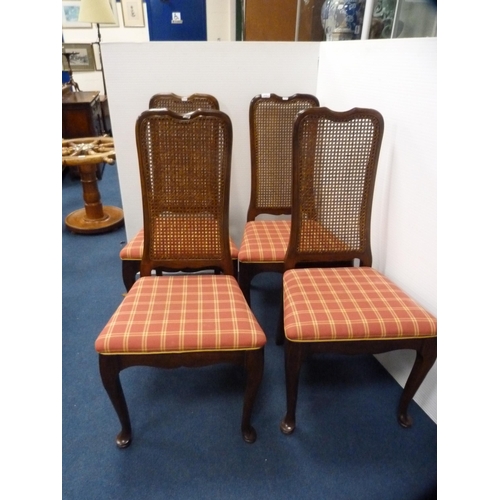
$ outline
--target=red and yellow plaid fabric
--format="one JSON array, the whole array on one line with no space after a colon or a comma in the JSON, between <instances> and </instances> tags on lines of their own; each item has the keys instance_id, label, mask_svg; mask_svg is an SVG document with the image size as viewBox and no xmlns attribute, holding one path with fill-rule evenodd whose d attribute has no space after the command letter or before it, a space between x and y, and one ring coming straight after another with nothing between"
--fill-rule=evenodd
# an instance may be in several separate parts
<instances>
[{"instance_id":1,"label":"red and yellow plaid fabric","mask_svg":"<svg viewBox=\"0 0 500 500\"><path fill-rule=\"evenodd\" d=\"M144 244L144 230L140 229L138 233L121 249L120 254L120 259L125 260L141 260L143 252Z\"/></svg>"},{"instance_id":2,"label":"red and yellow plaid fabric","mask_svg":"<svg viewBox=\"0 0 500 500\"><path fill-rule=\"evenodd\" d=\"M265 345L266 337L248 306L235 278L231 276L198 275L194 276L147 277L138 279L100 334L95 343L95 350L102 354L144 354L257 349Z\"/></svg>"},{"instance_id":3,"label":"red and yellow plaid fabric","mask_svg":"<svg viewBox=\"0 0 500 500\"><path fill-rule=\"evenodd\" d=\"M290 220L277 220L275 221L251 221L246 223L242 241L238 256L239 262L279 262L284 261L289 241L291 224Z\"/></svg>"},{"instance_id":4,"label":"red and yellow plaid fabric","mask_svg":"<svg viewBox=\"0 0 500 500\"><path fill-rule=\"evenodd\" d=\"M290 341L301 342L355 340L392 339L437 336L437 322L435 317L430 314L393 283L372 268L366 267L357 268L336 268L296 269L285 272L283 285L284 301L284 321L285 335Z\"/></svg>"},{"instance_id":5,"label":"red and yellow plaid fabric","mask_svg":"<svg viewBox=\"0 0 500 500\"><path fill-rule=\"evenodd\" d=\"M142 228L134 237L134 238L124 246L121 250L119 255L121 260L141 260L143 252L144 244L144 231ZM238 258L238 249L233 240L230 237L230 248L231 256L234 260Z\"/></svg>"}]
</instances>

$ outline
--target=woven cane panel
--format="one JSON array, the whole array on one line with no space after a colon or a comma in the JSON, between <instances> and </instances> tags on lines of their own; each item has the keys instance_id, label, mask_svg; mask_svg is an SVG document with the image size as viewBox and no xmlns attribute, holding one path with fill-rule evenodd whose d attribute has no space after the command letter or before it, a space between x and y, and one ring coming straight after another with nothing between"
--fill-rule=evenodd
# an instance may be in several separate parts
<instances>
[{"instance_id":1,"label":"woven cane panel","mask_svg":"<svg viewBox=\"0 0 500 500\"><path fill-rule=\"evenodd\" d=\"M355 118L345 119L334 119L325 115L310 115L301 122L298 132L299 149L298 162L300 191L299 195L301 229L298 247L299 252L325 253L350 251L363 252L368 244L367 238L369 221L367 216L378 158L378 145L381 138L381 132L378 121L371 116L359 115Z\"/></svg>"},{"instance_id":2,"label":"woven cane panel","mask_svg":"<svg viewBox=\"0 0 500 500\"><path fill-rule=\"evenodd\" d=\"M152 97L149 104L149 108L167 108L179 114L184 114L192 112L198 109L212 109L219 110L219 105L216 98L207 94L194 94L185 98L172 93L170 94L157 94Z\"/></svg>"},{"instance_id":3,"label":"woven cane panel","mask_svg":"<svg viewBox=\"0 0 500 500\"><path fill-rule=\"evenodd\" d=\"M146 227L150 230L150 246L148 259L157 260L221 259L221 244L227 244L228 239L222 236L225 208L226 176L230 165L231 135L226 123L217 117L204 115L193 119L184 120L167 115L152 115L141 122L138 132L138 146L142 160L141 169L146 238Z\"/></svg>"},{"instance_id":4,"label":"woven cane panel","mask_svg":"<svg viewBox=\"0 0 500 500\"><path fill-rule=\"evenodd\" d=\"M121 260L140 260L142 259L144 244L144 230L140 229L136 235L122 248L119 254ZM232 259L237 259L239 250L232 238L230 238L230 254Z\"/></svg>"},{"instance_id":5,"label":"woven cane panel","mask_svg":"<svg viewBox=\"0 0 500 500\"><path fill-rule=\"evenodd\" d=\"M292 142L293 127L297 112L317 105L318 101L308 98L292 98L287 100L268 98L262 98L257 101L253 110L254 141L250 147L254 147L253 166L256 170L257 192L256 202L258 208L268 208L290 207L291 203Z\"/></svg>"}]
</instances>

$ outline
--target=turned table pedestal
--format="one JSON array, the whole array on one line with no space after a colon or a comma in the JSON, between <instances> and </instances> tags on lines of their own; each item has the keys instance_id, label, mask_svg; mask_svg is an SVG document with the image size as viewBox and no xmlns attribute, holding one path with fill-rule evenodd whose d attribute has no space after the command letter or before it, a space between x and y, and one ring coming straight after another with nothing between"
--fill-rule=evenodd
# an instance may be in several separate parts
<instances>
[{"instance_id":1,"label":"turned table pedestal","mask_svg":"<svg viewBox=\"0 0 500 500\"><path fill-rule=\"evenodd\" d=\"M83 191L84 208L79 209L69 214L65 219L66 228L75 233L86 234L93 234L107 232L122 226L124 222L123 212L120 208L112 206L103 206L97 182L97 166L102 163L114 164L115 160L114 143L112 137L101 137L77 138L62 141L62 160L63 166L78 167Z\"/></svg>"}]
</instances>

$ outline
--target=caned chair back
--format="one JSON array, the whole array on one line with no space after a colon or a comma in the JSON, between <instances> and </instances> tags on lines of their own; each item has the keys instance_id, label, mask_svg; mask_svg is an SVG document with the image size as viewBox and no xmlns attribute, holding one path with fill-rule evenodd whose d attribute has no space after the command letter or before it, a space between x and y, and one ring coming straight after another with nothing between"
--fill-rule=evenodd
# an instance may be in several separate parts
<instances>
[{"instance_id":1,"label":"caned chair back","mask_svg":"<svg viewBox=\"0 0 500 500\"><path fill-rule=\"evenodd\" d=\"M153 268L182 269L213 268L220 269L226 274L233 274L233 268L230 254L228 220L229 192L232 143L232 126L229 117L224 112L213 110L198 110L182 116L168 109L152 109L142 113L136 122L136 137L142 189L144 228L144 249L141 264L141 275L150 275Z\"/></svg>"},{"instance_id":2,"label":"caned chair back","mask_svg":"<svg viewBox=\"0 0 500 500\"><path fill-rule=\"evenodd\" d=\"M356 108L343 112L337 112L324 107L318 107L299 113L293 131L293 191L291 234L285 262L285 269L296 267L302 262L328 263L349 261L358 258L361 265L370 266L372 259L370 241L370 222L375 179L384 127L383 118L379 112L371 109Z\"/></svg>"},{"instance_id":3,"label":"caned chair back","mask_svg":"<svg viewBox=\"0 0 500 500\"><path fill-rule=\"evenodd\" d=\"M312 107L319 106L319 101L315 96L307 94L298 94L288 97L282 97L275 94L261 94L252 99L249 110L251 161L251 197L246 221L254 220L258 214L290 214L291 200L292 143L293 124L298 112Z\"/></svg>"},{"instance_id":4,"label":"caned chair back","mask_svg":"<svg viewBox=\"0 0 500 500\"><path fill-rule=\"evenodd\" d=\"M200 109L208 109L219 110L219 104L217 99L213 96L208 94L196 93L189 96L180 96L174 93L158 93L151 97L149 104L149 108L167 108L179 114L185 114Z\"/></svg>"}]
</instances>

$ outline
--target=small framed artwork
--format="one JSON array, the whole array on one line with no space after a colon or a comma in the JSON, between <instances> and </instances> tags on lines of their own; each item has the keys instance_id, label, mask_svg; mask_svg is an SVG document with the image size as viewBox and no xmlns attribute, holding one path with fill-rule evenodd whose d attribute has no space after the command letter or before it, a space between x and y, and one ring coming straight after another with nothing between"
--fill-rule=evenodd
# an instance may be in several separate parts
<instances>
[{"instance_id":1,"label":"small framed artwork","mask_svg":"<svg viewBox=\"0 0 500 500\"><path fill-rule=\"evenodd\" d=\"M91 23L78 21L81 1L77 0L70 1L62 1L62 28L91 28Z\"/></svg>"},{"instance_id":2,"label":"small framed artwork","mask_svg":"<svg viewBox=\"0 0 500 500\"><path fill-rule=\"evenodd\" d=\"M94 52L92 44L76 44L62 43L62 53L71 54L69 58L71 70L75 72L92 71L96 71ZM62 69L67 72L69 69L66 56L62 56Z\"/></svg>"},{"instance_id":3,"label":"small framed artwork","mask_svg":"<svg viewBox=\"0 0 500 500\"><path fill-rule=\"evenodd\" d=\"M102 71L101 61L100 46L98 43L94 43L93 46L94 55L95 67L96 71Z\"/></svg>"},{"instance_id":4,"label":"small framed artwork","mask_svg":"<svg viewBox=\"0 0 500 500\"><path fill-rule=\"evenodd\" d=\"M115 23L111 24L105 23L100 24L100 28L120 27L119 26L119 19L117 11L117 4L116 0L109 0L110 5L115 19Z\"/></svg>"},{"instance_id":5,"label":"small framed artwork","mask_svg":"<svg viewBox=\"0 0 500 500\"><path fill-rule=\"evenodd\" d=\"M143 11L143 5L142 0L123 0L121 1L123 13L124 27L144 27L145 25Z\"/></svg>"}]
</instances>

